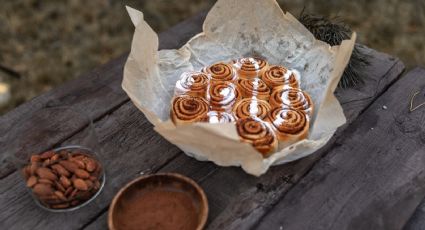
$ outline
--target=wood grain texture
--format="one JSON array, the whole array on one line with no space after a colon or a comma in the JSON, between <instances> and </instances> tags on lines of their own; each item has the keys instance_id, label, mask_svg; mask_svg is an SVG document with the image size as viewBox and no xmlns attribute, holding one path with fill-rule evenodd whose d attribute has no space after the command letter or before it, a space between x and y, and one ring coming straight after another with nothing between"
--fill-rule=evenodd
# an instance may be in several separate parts
<instances>
[{"instance_id":1,"label":"wood grain texture","mask_svg":"<svg viewBox=\"0 0 425 230\"><path fill-rule=\"evenodd\" d=\"M387 89L404 70L404 66L401 61L394 57L386 54L380 53L361 44L356 44L359 50L367 59L371 65L361 68L361 76L364 81L364 84L360 84L353 88L341 89L337 89L334 93L343 107L345 115L350 122L369 105Z\"/></svg>"},{"instance_id":2,"label":"wood grain texture","mask_svg":"<svg viewBox=\"0 0 425 230\"><path fill-rule=\"evenodd\" d=\"M411 217L408 222L404 227L403 229L406 230L421 230L425 229L425 198L417 208L414 213Z\"/></svg>"},{"instance_id":3,"label":"wood grain texture","mask_svg":"<svg viewBox=\"0 0 425 230\"><path fill-rule=\"evenodd\" d=\"M121 88L123 69L127 56L126 54L78 78L35 98L11 111L0 118L0 140L4 140L9 135L14 137L19 136L13 133L13 125L21 119L30 119L32 114L45 107L51 105L65 105L79 108L84 111L94 120L96 120L113 111L123 104L129 102L129 98ZM178 48L190 39L194 35L202 30L201 26L207 12L202 12L158 35L160 49ZM79 126L72 117L68 119L73 125L61 132L60 136L55 136L47 143L39 143L37 149L48 149L59 142L70 137L79 130L74 128ZM7 176L15 170L10 163L3 161L7 152L9 143L2 141L0 145L0 179Z\"/></svg>"},{"instance_id":4,"label":"wood grain texture","mask_svg":"<svg viewBox=\"0 0 425 230\"><path fill-rule=\"evenodd\" d=\"M200 183L205 179L213 172L219 167L208 162L203 162L197 161L185 155L180 151L173 160L168 162L175 162L178 164L167 164L160 169L159 172L173 172L182 174L190 176L190 178ZM108 228L107 224L107 220L108 210L104 210L104 212L100 214L98 218L85 226L84 230L93 230L106 229ZM208 197L210 208L212 201ZM153 173L156 171L147 171L147 173ZM208 193L207 196L212 197Z\"/></svg>"},{"instance_id":5,"label":"wood grain texture","mask_svg":"<svg viewBox=\"0 0 425 230\"><path fill-rule=\"evenodd\" d=\"M339 128L337 132L327 145L315 153L308 157L292 163L285 165L273 167L269 172L259 178L255 178L249 186L242 188L238 184L239 179L243 177L243 172L236 172L230 175L220 172L228 169L219 169L215 174L224 174L221 176L217 176L210 181L208 178L204 183L218 184L222 181L226 181L230 186L229 190L236 191L235 196L227 194L220 193L221 187L215 186L214 196L222 205L215 205L226 207L223 209L212 209L210 221L209 229L225 228L226 229L246 229L251 227L295 184L300 180L303 176L314 164L319 159L331 149L335 146L333 143L337 136L344 135L343 131L351 121L353 121L369 104L369 103L378 97L387 86L397 79L404 69L404 65L398 60L378 52L368 49L367 51L370 56L371 65L363 70L367 84L364 88L360 87L349 90L344 90L338 89L336 94L339 100L345 102L342 105L345 113L348 119L348 123L344 126ZM372 96L368 92L373 88L373 84L377 89ZM351 103L349 98L359 98ZM357 103L357 101L363 99L364 103ZM377 82L385 82L384 86ZM350 104L355 102L356 106Z\"/></svg>"},{"instance_id":6,"label":"wood grain texture","mask_svg":"<svg viewBox=\"0 0 425 230\"><path fill-rule=\"evenodd\" d=\"M180 153L179 149L168 142L156 133L148 130L152 130L152 126L143 115L131 104L129 103L122 106L111 114L104 117L95 124L103 151L100 156L106 170L106 183L102 192L95 201L77 211L65 214L50 213L39 208L31 199L20 176L18 171L16 171L4 179L0 180L0 207L2 211L0 215L0 222L3 229L77 229L82 227L107 209L111 200L116 193L124 184L140 175L140 172L147 172L156 171L173 158ZM69 139L77 139L81 138L79 133Z\"/></svg>"},{"instance_id":7,"label":"wood grain texture","mask_svg":"<svg viewBox=\"0 0 425 230\"><path fill-rule=\"evenodd\" d=\"M35 98L0 117L0 139L4 140L9 135L13 137L18 137L19 135L15 133L13 127L19 124L20 119L31 119L32 114L49 105L65 105L83 109L93 119L97 119L103 115L115 109L123 103L128 101L128 97L119 87L122 77L123 66L126 59L126 55L112 61L101 67L63 85ZM73 129L79 126L76 122L58 136L52 137L49 143L39 143L37 149L47 149L58 142L72 136L77 130ZM6 176L14 171L14 167L10 164L6 162L0 162L0 179ZM2 141L0 144L0 152L2 159L8 151L10 142ZM108 100L105 100L105 95L108 95Z\"/></svg>"},{"instance_id":8,"label":"wood grain texture","mask_svg":"<svg viewBox=\"0 0 425 230\"><path fill-rule=\"evenodd\" d=\"M0 182L0 206L5 212L0 213L0 222L3 229L59 229L76 229L81 228L97 218L100 214L105 212L113 196L122 186L141 172L147 173L158 170L167 162L174 158L180 151L157 134L141 112L135 108L120 88L122 78L122 68L125 58L124 57L121 63L114 63L116 69L121 69L113 76L107 76L116 79L111 83L122 96L123 102L103 113L99 112L95 124L100 141L103 148L102 159L105 165L107 182L103 191L95 201L78 211L65 214L54 214L43 210L36 206L28 194L18 172L9 170L8 174ZM182 45L191 37L201 30L201 26L206 14L201 13L180 24L168 31L160 34L160 48L176 48ZM108 107L111 102L110 97L113 92L106 90L97 96L102 102L91 104L90 94L97 94L95 90L89 91L86 98L71 102L73 106L81 105L77 101L82 101L84 108L88 111L96 110L95 106ZM39 106L33 106L29 101L29 105L25 105L18 111L30 113L47 105L50 99L54 99L57 93L49 96L41 97ZM75 133L75 130L70 130L68 138L65 136L56 141L68 141L79 138L80 133ZM86 76L93 81L93 88L99 89L95 76ZM9 116L13 117L14 111L2 118L2 124L7 122ZM71 94L78 94L78 92L66 91L70 95L65 97L72 98ZM3 163L1 169L7 168ZM103 75L102 70L98 75ZM68 122L73 123L72 118ZM67 88L65 84L64 90Z\"/></svg>"},{"instance_id":9,"label":"wood grain texture","mask_svg":"<svg viewBox=\"0 0 425 230\"><path fill-rule=\"evenodd\" d=\"M403 229L406 230L421 230L425 229L425 199L423 199L421 203L416 209L414 213L410 218L406 225L405 225ZM415 99L415 104L416 106L418 102Z\"/></svg>"},{"instance_id":10,"label":"wood grain texture","mask_svg":"<svg viewBox=\"0 0 425 230\"><path fill-rule=\"evenodd\" d=\"M107 169L107 184L99 198L79 211L66 214L52 214L39 209L27 194L17 172L9 171L8 176L0 180L0 207L5 211L0 214L0 224L8 229L44 229L61 227L61 229L106 229L106 219L107 209L110 201L119 188L142 171L148 173L159 171L172 171L187 175L199 182L206 191L210 205L209 228L242 229L253 227L312 167L316 161L335 148L341 148L334 141L346 132L343 126L329 144L316 153L299 161L281 166L274 167L265 175L259 178L247 175L240 168L234 167L222 168L208 162L199 162L182 154L180 150L166 141L153 131L151 126L140 112L134 107L120 88L122 77L122 66L125 60L124 55L120 62L113 68L120 69L107 84L103 84L99 90L99 82L89 74L87 82L92 84L95 89L87 88L87 93L80 97L76 82L75 90L67 91L67 85L62 86L62 91L37 99L0 118L0 124L4 124L26 113L30 114L52 102L57 103L57 98L66 98L58 103L63 101L74 106L80 106L95 111L92 115L96 120L95 124L104 148L103 160ZM366 85L347 90L339 90L335 93L343 106L350 123L375 100L400 74L404 68L403 64L397 59L364 47L363 51L370 54L371 65L363 70ZM206 13L202 13L187 21L160 35L160 48L175 48L181 45L188 39L201 30L201 25ZM60 140L79 138L79 134L74 131ZM117 92L116 104L109 102L109 96ZM105 76L104 69L113 67L102 67L97 76ZM4 169L6 165L1 165L0 173ZM8 130L6 125L3 131Z\"/></svg>"},{"instance_id":11,"label":"wood grain texture","mask_svg":"<svg viewBox=\"0 0 425 230\"><path fill-rule=\"evenodd\" d=\"M417 96L416 104L425 100L425 69L418 68L410 72L394 84L348 127L342 136L338 137L334 148L312 168L310 172L292 189L287 194L259 223L255 228L260 229L269 229L282 226L284 229L401 229L407 221L425 195L425 146L425 113L421 110L409 112L409 103L412 93L418 90L422 92Z\"/></svg>"},{"instance_id":12,"label":"wood grain texture","mask_svg":"<svg viewBox=\"0 0 425 230\"><path fill-rule=\"evenodd\" d=\"M209 162L201 162L180 154L159 171L176 172L191 177L201 185L206 193L210 204L209 225L208 229L246 229L254 225L262 215L272 208L275 203L310 169L313 164L333 146L333 140L321 150L311 156L298 161L281 166L272 167L270 171L259 178L248 175L237 167L221 167ZM352 90L338 90L338 99L347 101L342 106L350 122L363 110L390 84L404 71L404 66L399 60L364 47L364 51L370 55L371 66L364 69L365 79L368 85ZM106 229L107 211L97 219L87 226L87 229ZM350 102L350 97L363 99L364 103ZM372 88L373 94L368 93ZM357 106L351 105L351 103L356 103ZM376 91L373 86L377 87ZM337 132L341 133L342 129Z\"/></svg>"}]
</instances>

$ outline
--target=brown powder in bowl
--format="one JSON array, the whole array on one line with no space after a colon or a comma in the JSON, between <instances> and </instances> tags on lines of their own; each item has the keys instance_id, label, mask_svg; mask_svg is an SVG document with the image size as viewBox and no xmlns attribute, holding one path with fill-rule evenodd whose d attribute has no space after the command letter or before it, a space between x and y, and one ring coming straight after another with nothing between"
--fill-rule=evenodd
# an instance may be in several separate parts
<instances>
[{"instance_id":1,"label":"brown powder in bowl","mask_svg":"<svg viewBox=\"0 0 425 230\"><path fill-rule=\"evenodd\" d=\"M150 230L154 229L163 230L189 230L196 229L198 225L198 212L199 208L196 203L188 194L184 193L180 190L169 188L150 188L133 194L125 199L117 206L115 220L114 220L118 229L135 230Z\"/></svg>"}]
</instances>

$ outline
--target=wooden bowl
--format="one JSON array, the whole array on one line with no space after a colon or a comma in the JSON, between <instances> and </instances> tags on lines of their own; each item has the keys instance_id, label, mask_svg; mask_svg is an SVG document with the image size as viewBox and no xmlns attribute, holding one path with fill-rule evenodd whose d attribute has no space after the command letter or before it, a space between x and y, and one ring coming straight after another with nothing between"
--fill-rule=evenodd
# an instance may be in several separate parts
<instances>
[{"instance_id":1,"label":"wooden bowl","mask_svg":"<svg viewBox=\"0 0 425 230\"><path fill-rule=\"evenodd\" d=\"M204 228L208 215L208 204L206 196L202 189L192 180L179 174L171 173L162 173L139 177L123 187L116 195L113 200L109 209L108 218L108 223L109 229L114 230L151 229L192 229L200 230Z\"/></svg>"}]
</instances>

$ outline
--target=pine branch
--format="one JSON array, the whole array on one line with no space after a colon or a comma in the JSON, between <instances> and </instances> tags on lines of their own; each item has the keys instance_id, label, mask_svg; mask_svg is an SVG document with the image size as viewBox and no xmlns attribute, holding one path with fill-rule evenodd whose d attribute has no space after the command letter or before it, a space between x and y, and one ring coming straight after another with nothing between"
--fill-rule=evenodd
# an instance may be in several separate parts
<instances>
[{"instance_id":1,"label":"pine branch","mask_svg":"<svg viewBox=\"0 0 425 230\"><path fill-rule=\"evenodd\" d=\"M322 16L318 16L307 14L303 10L300 15L299 20L315 37L317 39L325 42L332 46L336 45L340 45L343 40L350 39L352 31L340 18L336 18L330 19ZM351 58L346 68L340 81L338 86L344 88L353 87L364 82L361 75L360 69L365 66L369 64L367 55L361 52L357 44L356 44L352 53Z\"/></svg>"}]
</instances>

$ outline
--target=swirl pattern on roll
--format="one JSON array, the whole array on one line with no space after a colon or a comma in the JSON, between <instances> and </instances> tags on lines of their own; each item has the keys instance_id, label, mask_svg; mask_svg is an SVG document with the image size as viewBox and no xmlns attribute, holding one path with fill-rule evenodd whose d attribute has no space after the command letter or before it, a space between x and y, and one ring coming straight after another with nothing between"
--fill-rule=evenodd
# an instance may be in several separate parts
<instances>
[{"instance_id":1,"label":"swirl pattern on roll","mask_svg":"<svg viewBox=\"0 0 425 230\"><path fill-rule=\"evenodd\" d=\"M287 69L281 66L272 66L262 74L262 79L265 83L267 85L271 88L275 88L276 87L285 85L288 86L295 88L299 88L299 84L298 80L293 71Z\"/></svg>"},{"instance_id":2,"label":"swirl pattern on roll","mask_svg":"<svg viewBox=\"0 0 425 230\"><path fill-rule=\"evenodd\" d=\"M258 151L264 156L266 157L275 151L278 143L275 135L269 124L265 122L258 118L248 117L249 118L238 119L236 123L236 127L238 134L240 137L242 142L245 142L251 144Z\"/></svg>"},{"instance_id":3,"label":"swirl pattern on roll","mask_svg":"<svg viewBox=\"0 0 425 230\"><path fill-rule=\"evenodd\" d=\"M187 95L203 97L205 98L206 96L207 91L209 83L209 79L208 75L202 72L186 72L181 75L180 79L176 82L175 90L175 94L176 96L183 95Z\"/></svg>"},{"instance_id":4,"label":"swirl pattern on roll","mask_svg":"<svg viewBox=\"0 0 425 230\"><path fill-rule=\"evenodd\" d=\"M200 97L196 97L188 95L183 95L173 98L170 114L173 122L177 125L187 124L200 121L209 111L209 107L208 103L204 98Z\"/></svg>"},{"instance_id":5,"label":"swirl pattern on roll","mask_svg":"<svg viewBox=\"0 0 425 230\"><path fill-rule=\"evenodd\" d=\"M230 64L222 63L220 62L207 67L202 68L202 72L206 72L204 73L210 74L211 80L212 81L233 81L236 79L236 75L234 70Z\"/></svg>"},{"instance_id":6,"label":"swirl pattern on roll","mask_svg":"<svg viewBox=\"0 0 425 230\"><path fill-rule=\"evenodd\" d=\"M302 111L309 115L313 114L313 110L314 106L310 96L306 92L299 89L284 86L278 87L274 89L271 95L269 102L272 108L285 106L298 110Z\"/></svg>"},{"instance_id":7,"label":"swirl pattern on roll","mask_svg":"<svg viewBox=\"0 0 425 230\"><path fill-rule=\"evenodd\" d=\"M235 120L234 116L230 113L225 112L221 111L209 111L201 120L202 122L215 123L231 123L235 122Z\"/></svg>"},{"instance_id":8,"label":"swirl pattern on roll","mask_svg":"<svg viewBox=\"0 0 425 230\"><path fill-rule=\"evenodd\" d=\"M233 61L233 66L236 70L239 78L248 79L252 79L256 77L261 76L268 67L268 63L264 60L259 58L247 57L249 58L241 58Z\"/></svg>"},{"instance_id":9,"label":"swirl pattern on roll","mask_svg":"<svg viewBox=\"0 0 425 230\"><path fill-rule=\"evenodd\" d=\"M241 92L239 88L239 86L238 88L236 84L235 87L236 85L235 90L236 98L236 102L242 99L243 97Z\"/></svg>"},{"instance_id":10,"label":"swirl pattern on roll","mask_svg":"<svg viewBox=\"0 0 425 230\"><path fill-rule=\"evenodd\" d=\"M270 96L270 88L260 79L254 79L250 80L244 79L238 79L237 83L238 87L241 92L242 96L245 98L250 98L255 97L259 99L268 101Z\"/></svg>"},{"instance_id":11,"label":"swirl pattern on roll","mask_svg":"<svg viewBox=\"0 0 425 230\"><path fill-rule=\"evenodd\" d=\"M209 102L210 106L212 110L223 111L230 111L237 98L236 87L233 83L229 82L212 82L210 85L208 92L207 99Z\"/></svg>"},{"instance_id":12,"label":"swirl pattern on roll","mask_svg":"<svg viewBox=\"0 0 425 230\"><path fill-rule=\"evenodd\" d=\"M287 107L276 107L269 112L265 120L270 123L275 131L277 136L280 141L285 141L291 143L303 139L308 136L309 122L309 118L304 112Z\"/></svg>"},{"instance_id":13,"label":"swirl pattern on roll","mask_svg":"<svg viewBox=\"0 0 425 230\"><path fill-rule=\"evenodd\" d=\"M265 118L268 113L271 109L271 107L267 101L254 98L246 98L237 102L233 108L233 113L235 117L239 119L242 118L253 117L257 117L261 119Z\"/></svg>"}]
</instances>

